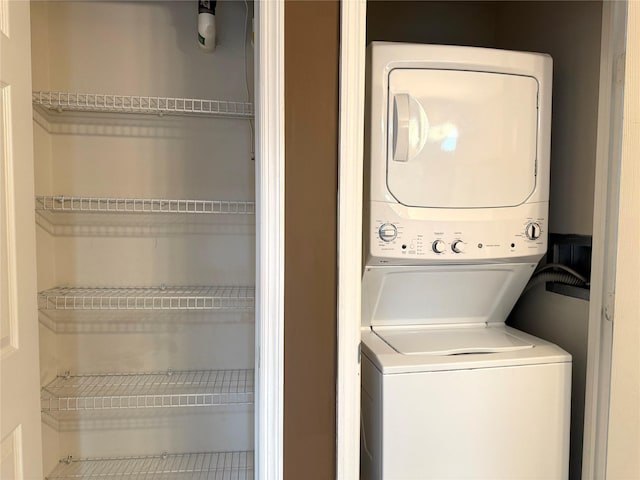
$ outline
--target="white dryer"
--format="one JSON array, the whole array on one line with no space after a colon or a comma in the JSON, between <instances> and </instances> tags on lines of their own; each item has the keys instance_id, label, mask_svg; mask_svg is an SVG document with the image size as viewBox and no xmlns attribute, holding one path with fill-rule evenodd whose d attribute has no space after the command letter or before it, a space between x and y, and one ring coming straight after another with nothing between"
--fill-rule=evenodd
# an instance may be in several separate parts
<instances>
[{"instance_id":1,"label":"white dryer","mask_svg":"<svg viewBox=\"0 0 640 480\"><path fill-rule=\"evenodd\" d=\"M392 480L417 479L567 479L568 465L571 357L559 347L503 325L546 248L548 201L552 61L547 55L467 47L400 44L375 42L368 48L366 157L362 329L362 478Z\"/></svg>"}]
</instances>

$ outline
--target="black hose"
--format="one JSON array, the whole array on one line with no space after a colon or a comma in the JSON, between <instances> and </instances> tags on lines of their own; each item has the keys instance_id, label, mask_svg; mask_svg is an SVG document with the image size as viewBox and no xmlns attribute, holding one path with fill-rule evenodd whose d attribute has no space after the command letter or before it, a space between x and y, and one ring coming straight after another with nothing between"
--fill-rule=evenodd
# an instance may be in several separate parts
<instances>
[{"instance_id":1,"label":"black hose","mask_svg":"<svg viewBox=\"0 0 640 480\"><path fill-rule=\"evenodd\" d=\"M548 282L565 284L575 286L585 287L586 283L580 279L568 273L552 272L545 271L534 275L530 280L524 290L523 294L527 292L539 284Z\"/></svg>"}]
</instances>

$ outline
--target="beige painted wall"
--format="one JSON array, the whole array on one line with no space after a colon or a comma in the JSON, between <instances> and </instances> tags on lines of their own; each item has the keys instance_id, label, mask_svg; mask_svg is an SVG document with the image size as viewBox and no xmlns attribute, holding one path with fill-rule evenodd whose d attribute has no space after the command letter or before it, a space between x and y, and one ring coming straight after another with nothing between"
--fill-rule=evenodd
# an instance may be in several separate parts
<instances>
[{"instance_id":1,"label":"beige painted wall","mask_svg":"<svg viewBox=\"0 0 640 480\"><path fill-rule=\"evenodd\" d=\"M640 1L629 1L628 12L624 112L623 146L621 176L619 227L614 328L612 377L609 432L608 439L607 480L640 479L640 298L638 294L640 290Z\"/></svg>"},{"instance_id":2,"label":"beige painted wall","mask_svg":"<svg viewBox=\"0 0 640 480\"><path fill-rule=\"evenodd\" d=\"M328 480L335 477L336 459L336 338L337 251L336 236L337 221L339 50L340 5L338 1L291 1L285 3L285 46L285 191L284 372L284 480Z\"/></svg>"}]
</instances>

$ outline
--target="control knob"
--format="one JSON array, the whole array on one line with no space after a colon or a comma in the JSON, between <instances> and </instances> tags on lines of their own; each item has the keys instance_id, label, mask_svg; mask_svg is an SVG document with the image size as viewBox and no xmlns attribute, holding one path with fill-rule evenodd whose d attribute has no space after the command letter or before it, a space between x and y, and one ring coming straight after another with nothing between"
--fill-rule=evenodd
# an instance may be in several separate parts
<instances>
[{"instance_id":1,"label":"control knob","mask_svg":"<svg viewBox=\"0 0 640 480\"><path fill-rule=\"evenodd\" d=\"M541 235L541 228L539 223L535 222L531 222L526 225L525 233L526 237L530 240L537 240Z\"/></svg>"},{"instance_id":2,"label":"control knob","mask_svg":"<svg viewBox=\"0 0 640 480\"><path fill-rule=\"evenodd\" d=\"M380 226L378 230L379 237L385 242L390 242L396 239L397 235L397 229L395 225L389 223L385 223Z\"/></svg>"},{"instance_id":3,"label":"control knob","mask_svg":"<svg viewBox=\"0 0 640 480\"><path fill-rule=\"evenodd\" d=\"M455 253L463 253L465 250L465 246L464 242L460 240L455 240L451 245L452 251Z\"/></svg>"},{"instance_id":4,"label":"control knob","mask_svg":"<svg viewBox=\"0 0 640 480\"><path fill-rule=\"evenodd\" d=\"M446 249L446 245L444 241L440 240L437 240L432 243L432 249L435 253L439 254L444 253Z\"/></svg>"}]
</instances>

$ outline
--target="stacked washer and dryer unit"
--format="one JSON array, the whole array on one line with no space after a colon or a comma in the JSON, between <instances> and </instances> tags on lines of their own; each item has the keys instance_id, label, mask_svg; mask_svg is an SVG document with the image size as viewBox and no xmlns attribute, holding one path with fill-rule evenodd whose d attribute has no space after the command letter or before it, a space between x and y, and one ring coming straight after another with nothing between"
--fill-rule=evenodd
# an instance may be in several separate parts
<instances>
[{"instance_id":1,"label":"stacked washer and dryer unit","mask_svg":"<svg viewBox=\"0 0 640 480\"><path fill-rule=\"evenodd\" d=\"M362 329L362 479L406 480L411 479L567 479L568 471L571 356L553 344L506 326L504 322L547 248L552 61L547 55L468 47L374 42L368 49Z\"/></svg>"}]
</instances>

